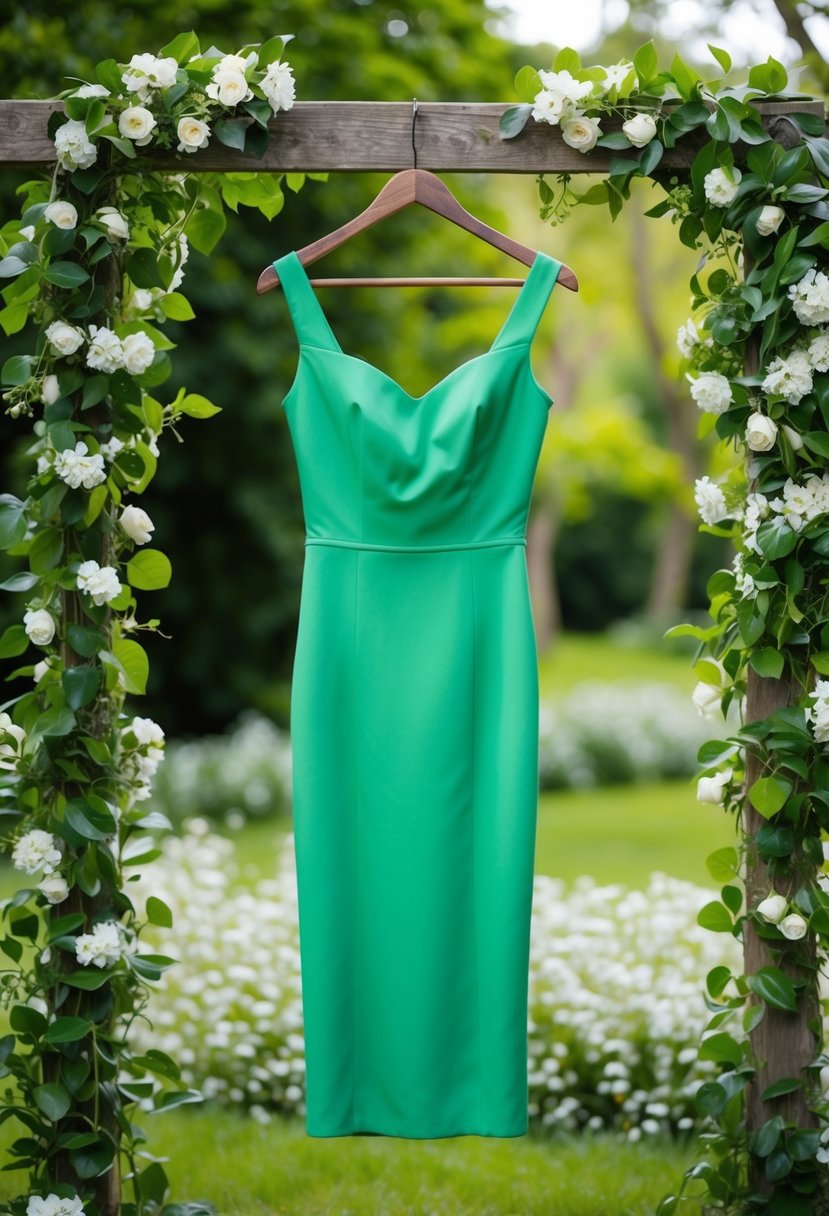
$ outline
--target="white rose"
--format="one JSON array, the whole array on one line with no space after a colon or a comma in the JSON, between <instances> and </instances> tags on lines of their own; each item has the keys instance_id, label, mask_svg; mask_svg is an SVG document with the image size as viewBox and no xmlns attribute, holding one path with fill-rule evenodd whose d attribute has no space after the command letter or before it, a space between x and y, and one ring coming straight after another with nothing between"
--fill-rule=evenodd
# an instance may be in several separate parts
<instances>
[{"instance_id":1,"label":"white rose","mask_svg":"<svg viewBox=\"0 0 829 1216\"><path fill-rule=\"evenodd\" d=\"M208 145L210 129L207 123L192 116L186 116L179 120L177 128L177 134L179 141L177 148L178 151L194 152Z\"/></svg>"},{"instance_id":2,"label":"white rose","mask_svg":"<svg viewBox=\"0 0 829 1216\"><path fill-rule=\"evenodd\" d=\"M58 376L54 374L49 374L42 379L41 386L41 399L44 405L50 405L59 399L61 395L59 385Z\"/></svg>"},{"instance_id":3,"label":"white rose","mask_svg":"<svg viewBox=\"0 0 829 1216\"><path fill-rule=\"evenodd\" d=\"M132 140L138 146L143 146L149 143L152 138L152 131L157 125L155 117L149 110L142 106L128 107L120 114L118 122L119 131L121 135Z\"/></svg>"},{"instance_id":4,"label":"white rose","mask_svg":"<svg viewBox=\"0 0 829 1216\"><path fill-rule=\"evenodd\" d=\"M740 170L734 166L727 175L725 170L719 167L712 170L705 176L703 185L706 199L713 205L723 207L728 206L735 198L742 175Z\"/></svg>"},{"instance_id":5,"label":"white rose","mask_svg":"<svg viewBox=\"0 0 829 1216\"><path fill-rule=\"evenodd\" d=\"M110 92L107 88L100 84L84 84L75 90L72 95L79 98L102 97L110 96Z\"/></svg>"},{"instance_id":6,"label":"white rose","mask_svg":"<svg viewBox=\"0 0 829 1216\"><path fill-rule=\"evenodd\" d=\"M823 330L810 343L807 350L807 356L813 369L822 372L829 371L829 330Z\"/></svg>"},{"instance_id":7,"label":"white rose","mask_svg":"<svg viewBox=\"0 0 829 1216\"><path fill-rule=\"evenodd\" d=\"M704 411L720 415L728 408L732 400L732 392L728 378L718 372L704 372L694 379L689 374L690 388L690 393L698 407Z\"/></svg>"},{"instance_id":8,"label":"white rose","mask_svg":"<svg viewBox=\"0 0 829 1216\"><path fill-rule=\"evenodd\" d=\"M757 219L756 224L757 232L761 235L766 236L774 234L778 229L782 221L785 217L785 212L780 206L766 205L762 209Z\"/></svg>"},{"instance_id":9,"label":"white rose","mask_svg":"<svg viewBox=\"0 0 829 1216\"><path fill-rule=\"evenodd\" d=\"M755 412L747 419L745 438L748 447L754 451L764 452L770 450L775 444L778 429L776 424L773 420L759 412Z\"/></svg>"},{"instance_id":10,"label":"white rose","mask_svg":"<svg viewBox=\"0 0 829 1216\"><path fill-rule=\"evenodd\" d=\"M106 474L103 458L99 452L88 454L88 445L83 441L77 441L74 449L65 449L54 456L54 468L59 477L72 488L76 489L82 486L86 489L90 489L106 480Z\"/></svg>"},{"instance_id":11,"label":"white rose","mask_svg":"<svg viewBox=\"0 0 829 1216\"><path fill-rule=\"evenodd\" d=\"M792 913L779 922L778 927L785 937L790 940L798 940L804 937L808 930L808 923L802 916L796 913Z\"/></svg>"},{"instance_id":12,"label":"white rose","mask_svg":"<svg viewBox=\"0 0 829 1216\"><path fill-rule=\"evenodd\" d=\"M692 701L700 716L706 718L715 718L721 716L721 706L722 690L716 686L702 682L698 682L695 687L691 696Z\"/></svg>"},{"instance_id":13,"label":"white rose","mask_svg":"<svg viewBox=\"0 0 829 1216\"><path fill-rule=\"evenodd\" d=\"M147 717L134 716L128 725L122 729L132 731L139 745L145 746L152 745L163 746L165 735L163 728L152 719Z\"/></svg>"},{"instance_id":14,"label":"white rose","mask_svg":"<svg viewBox=\"0 0 829 1216\"><path fill-rule=\"evenodd\" d=\"M55 200L44 209L43 217L57 227L63 229L74 229L78 221L78 214L74 205L66 201Z\"/></svg>"},{"instance_id":15,"label":"white rose","mask_svg":"<svg viewBox=\"0 0 829 1216\"><path fill-rule=\"evenodd\" d=\"M693 352L694 347L699 344L700 336L693 319L689 319L677 329L677 347L681 355L685 358L690 358Z\"/></svg>"},{"instance_id":16,"label":"white rose","mask_svg":"<svg viewBox=\"0 0 829 1216\"><path fill-rule=\"evenodd\" d=\"M758 904L756 909L759 915L769 923L778 924L782 919L786 912L788 905L787 899L781 895L776 894L768 897Z\"/></svg>"},{"instance_id":17,"label":"white rose","mask_svg":"<svg viewBox=\"0 0 829 1216\"><path fill-rule=\"evenodd\" d=\"M565 123L562 128L562 137L564 142L576 150L585 153L594 147L601 132L600 119L588 117L584 115L578 115Z\"/></svg>"},{"instance_id":18,"label":"white rose","mask_svg":"<svg viewBox=\"0 0 829 1216\"><path fill-rule=\"evenodd\" d=\"M64 169L72 171L89 167L97 161L97 147L88 137L84 122L77 120L69 120L56 130L54 141L58 163Z\"/></svg>"},{"instance_id":19,"label":"white rose","mask_svg":"<svg viewBox=\"0 0 829 1216\"><path fill-rule=\"evenodd\" d=\"M122 341L124 366L131 375L140 375L148 369L153 361L155 353L155 347L150 337L141 331L127 335Z\"/></svg>"},{"instance_id":20,"label":"white rose","mask_svg":"<svg viewBox=\"0 0 829 1216\"><path fill-rule=\"evenodd\" d=\"M55 874L44 878L37 885L37 889L46 895L47 900L51 904L56 904L61 902L67 898L69 889L67 881L60 875Z\"/></svg>"},{"instance_id":21,"label":"white rose","mask_svg":"<svg viewBox=\"0 0 829 1216\"><path fill-rule=\"evenodd\" d=\"M725 788L733 775L733 770L729 768L711 777L701 777L697 784L697 798L699 802L717 805L723 805Z\"/></svg>"},{"instance_id":22,"label":"white rose","mask_svg":"<svg viewBox=\"0 0 829 1216\"><path fill-rule=\"evenodd\" d=\"M707 524L712 525L731 517L722 491L719 485L711 481L710 477L705 476L695 481L695 499L701 519Z\"/></svg>"},{"instance_id":23,"label":"white rose","mask_svg":"<svg viewBox=\"0 0 829 1216\"><path fill-rule=\"evenodd\" d=\"M122 81L127 91L136 93L142 101L148 101L154 89L171 87L175 82L178 65L174 57L159 58L151 53L133 54L127 68L122 75Z\"/></svg>"},{"instance_id":24,"label":"white rose","mask_svg":"<svg viewBox=\"0 0 829 1216\"><path fill-rule=\"evenodd\" d=\"M274 113L292 108L295 100L295 83L292 66L281 61L276 61L269 64L265 74L260 83L260 87L268 100Z\"/></svg>"},{"instance_id":25,"label":"white rose","mask_svg":"<svg viewBox=\"0 0 829 1216\"><path fill-rule=\"evenodd\" d=\"M89 368L109 373L116 371L124 366L124 351L121 341L115 333L107 327L89 324L90 341L86 358L86 364Z\"/></svg>"},{"instance_id":26,"label":"white rose","mask_svg":"<svg viewBox=\"0 0 829 1216\"><path fill-rule=\"evenodd\" d=\"M97 209L93 217L105 228L107 235L112 241L129 239L129 226L126 216L115 207L106 206Z\"/></svg>"},{"instance_id":27,"label":"white rose","mask_svg":"<svg viewBox=\"0 0 829 1216\"><path fill-rule=\"evenodd\" d=\"M44 646L50 644L54 636L56 628L54 618L46 609L28 610L23 616L25 631L30 640L37 645Z\"/></svg>"},{"instance_id":28,"label":"white rose","mask_svg":"<svg viewBox=\"0 0 829 1216\"><path fill-rule=\"evenodd\" d=\"M121 526L126 534L137 544L144 544L152 539L152 532L155 526L149 515L142 508L132 505L128 505L123 510L119 518Z\"/></svg>"},{"instance_id":29,"label":"white rose","mask_svg":"<svg viewBox=\"0 0 829 1216\"><path fill-rule=\"evenodd\" d=\"M821 325L829 322L829 278L824 272L811 268L797 284L792 284L787 291L792 301L793 309L798 319L805 325Z\"/></svg>"},{"instance_id":30,"label":"white rose","mask_svg":"<svg viewBox=\"0 0 829 1216\"><path fill-rule=\"evenodd\" d=\"M75 352L82 344L85 336L81 330L63 321L54 321L46 329L45 336L55 354L66 356Z\"/></svg>"},{"instance_id":31,"label":"white rose","mask_svg":"<svg viewBox=\"0 0 829 1216\"><path fill-rule=\"evenodd\" d=\"M761 386L765 392L782 395L790 404L798 404L803 396L811 392L813 385L813 370L807 352L802 350L793 350L787 358L777 357L771 362Z\"/></svg>"},{"instance_id":32,"label":"white rose","mask_svg":"<svg viewBox=\"0 0 829 1216\"><path fill-rule=\"evenodd\" d=\"M77 959L82 964L92 963L100 968L116 963L121 956L123 946L121 933L118 923L113 921L95 923L91 933L78 935L75 945Z\"/></svg>"},{"instance_id":33,"label":"white rose","mask_svg":"<svg viewBox=\"0 0 829 1216\"><path fill-rule=\"evenodd\" d=\"M648 144L657 134L657 125L651 114L639 113L622 124L622 130L632 145L636 147L642 147Z\"/></svg>"},{"instance_id":34,"label":"white rose","mask_svg":"<svg viewBox=\"0 0 829 1216\"><path fill-rule=\"evenodd\" d=\"M50 873L61 860L61 851L57 848L55 837L50 833L41 829L32 829L18 840L12 852L13 863L16 868L32 874L42 868L46 874Z\"/></svg>"},{"instance_id":35,"label":"white rose","mask_svg":"<svg viewBox=\"0 0 829 1216\"><path fill-rule=\"evenodd\" d=\"M237 56L225 56L213 69L212 78L204 90L208 96L227 106L233 106L252 97L253 93L245 76L244 60Z\"/></svg>"}]
</instances>

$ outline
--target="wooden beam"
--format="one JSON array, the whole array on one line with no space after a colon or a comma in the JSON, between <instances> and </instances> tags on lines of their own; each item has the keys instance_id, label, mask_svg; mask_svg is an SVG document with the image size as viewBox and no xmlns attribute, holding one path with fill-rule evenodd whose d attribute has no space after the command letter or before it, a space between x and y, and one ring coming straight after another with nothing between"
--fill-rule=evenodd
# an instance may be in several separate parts
<instances>
[{"instance_id":1,"label":"wooden beam","mask_svg":"<svg viewBox=\"0 0 829 1216\"><path fill-rule=\"evenodd\" d=\"M306 101L272 118L269 146L261 160L226 147L213 138L209 147L194 154L139 155L135 169L167 169L171 171L250 171L279 173L289 171L392 172L412 166L412 102ZM615 153L599 148L585 154L569 148L562 140L560 129L531 120L517 138L502 140L498 127L500 115L514 103L418 102L416 129L417 166L434 171L531 174L563 172L607 174L612 156L632 156L634 151ZM0 163L7 167L46 165L55 160L54 146L47 134L48 116L64 107L60 100L0 100ZM824 101L757 103L756 108L772 137L789 146L797 136L794 128L782 116L793 111L824 115ZM703 139L700 135L684 139L680 147L666 150L660 168L686 170ZM619 130L621 123L617 118L603 121L605 131ZM748 149L743 145L734 145L738 159Z\"/></svg>"}]
</instances>

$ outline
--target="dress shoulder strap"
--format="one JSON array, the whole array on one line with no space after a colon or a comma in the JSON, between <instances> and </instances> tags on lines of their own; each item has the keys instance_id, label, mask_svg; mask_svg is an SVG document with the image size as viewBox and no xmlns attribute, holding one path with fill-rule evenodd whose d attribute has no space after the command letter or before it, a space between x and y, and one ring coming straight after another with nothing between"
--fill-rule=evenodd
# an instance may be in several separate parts
<instances>
[{"instance_id":1,"label":"dress shoulder strap","mask_svg":"<svg viewBox=\"0 0 829 1216\"><path fill-rule=\"evenodd\" d=\"M539 251L526 276L525 281L494 343L492 348L531 342L563 264L551 256Z\"/></svg>"},{"instance_id":2,"label":"dress shoulder strap","mask_svg":"<svg viewBox=\"0 0 829 1216\"><path fill-rule=\"evenodd\" d=\"M341 349L332 331L303 265L295 251L290 251L272 263L277 273L300 344L306 344L337 351Z\"/></svg>"}]
</instances>

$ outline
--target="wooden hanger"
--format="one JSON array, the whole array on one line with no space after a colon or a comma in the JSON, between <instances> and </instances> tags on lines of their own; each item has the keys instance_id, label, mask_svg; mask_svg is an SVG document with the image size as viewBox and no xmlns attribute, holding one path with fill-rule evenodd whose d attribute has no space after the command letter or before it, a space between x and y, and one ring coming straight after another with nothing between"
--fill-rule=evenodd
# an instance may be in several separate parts
<instances>
[{"instance_id":1,"label":"wooden hanger","mask_svg":"<svg viewBox=\"0 0 829 1216\"><path fill-rule=\"evenodd\" d=\"M428 208L528 266L536 259L537 251L516 241L507 235L487 225L464 209L443 181L433 173L416 167L397 172L383 187L369 206L347 223L296 252L303 266L308 265L382 219L416 202ZM424 286L428 285L519 286L525 281L520 278L461 277L395 277L361 278L352 277L318 278L311 280L312 286ZM274 266L268 265L258 278L256 290L260 294L280 285ZM556 281L571 290L578 291L578 281L573 270L563 264ZM414 98L412 137L414 149L414 121L418 105Z\"/></svg>"},{"instance_id":2,"label":"wooden hanger","mask_svg":"<svg viewBox=\"0 0 829 1216\"><path fill-rule=\"evenodd\" d=\"M537 255L537 251L516 241L512 238L480 221L464 209L441 179L429 171L421 169L407 169L397 173L386 183L371 204L360 214L337 229L297 251L303 266L308 265L345 242L361 231L414 203L418 203L446 218L530 267ZM385 278L345 277L311 279L312 286L424 286L429 285L486 286L520 286L524 280L520 278L466 277L394 277ZM258 278L256 291L260 294L280 285L274 266L268 266ZM573 270L563 264L557 282L574 291L578 291L578 281Z\"/></svg>"}]
</instances>

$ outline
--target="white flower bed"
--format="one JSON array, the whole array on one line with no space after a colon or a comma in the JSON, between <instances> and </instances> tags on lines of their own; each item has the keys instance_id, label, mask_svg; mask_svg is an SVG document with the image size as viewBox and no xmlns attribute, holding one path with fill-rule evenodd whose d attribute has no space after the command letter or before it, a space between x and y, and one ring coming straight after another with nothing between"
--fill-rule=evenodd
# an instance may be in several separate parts
<instances>
[{"instance_id":1,"label":"white flower bed","mask_svg":"<svg viewBox=\"0 0 829 1216\"><path fill-rule=\"evenodd\" d=\"M581 787L689 775L697 771L696 756L700 745L712 736L711 725L696 713L687 695L667 684L654 682L630 684L594 681L581 683L561 702L541 702L539 709L540 730L539 751L540 784L542 789Z\"/></svg>"},{"instance_id":2,"label":"white flower bed","mask_svg":"<svg viewBox=\"0 0 829 1216\"><path fill-rule=\"evenodd\" d=\"M740 949L736 940L698 927L696 913L713 892L655 873L646 893L580 879L568 890L562 881L540 876L535 878L531 952L529 1046L530 1114L547 1126L613 1128L631 1140L667 1127L680 1130L694 1126L693 1094L700 1083L717 1075L717 1065L696 1061L696 1044L709 1015L702 997L707 971L716 964L739 965ZM139 908L147 894L162 895L174 912L173 930L148 929L145 936L161 951L181 960L156 983L146 1012L153 1026L136 1019L129 1034L138 1049L161 1048L181 1063L184 1082L223 1103L243 1106L262 1123L281 1113L304 1114L304 1049L293 836L287 835L281 848L274 844L274 876L245 889L240 884L231 841L210 832L206 820L192 820L185 836L167 840L160 859L146 867L130 893Z\"/></svg>"}]
</instances>

